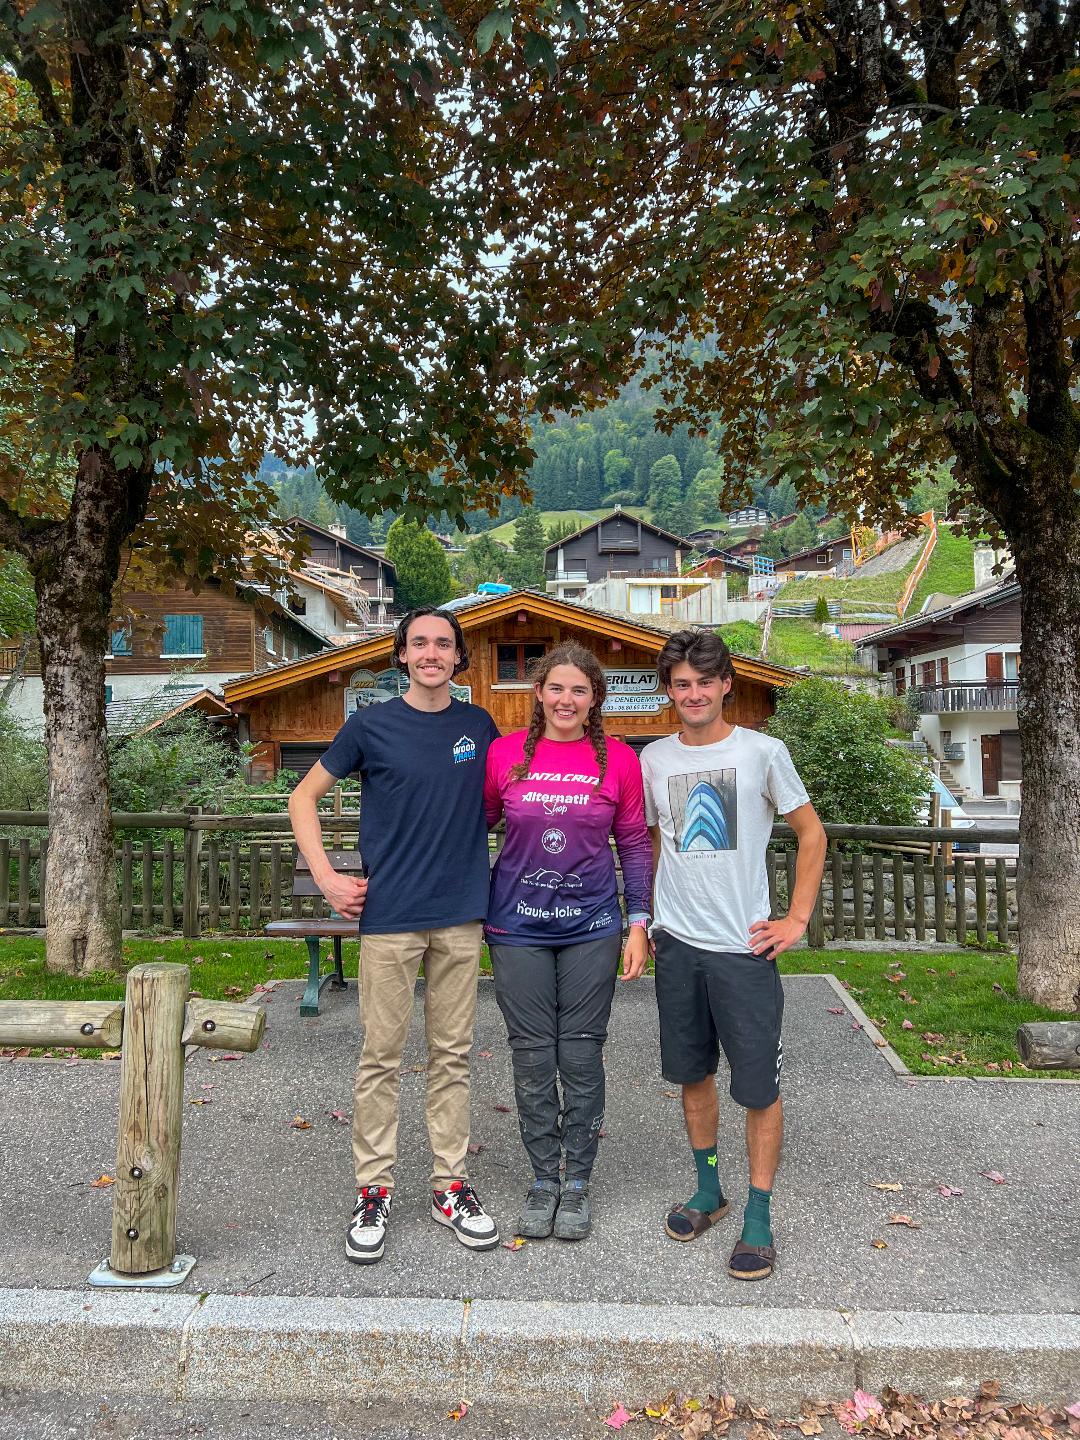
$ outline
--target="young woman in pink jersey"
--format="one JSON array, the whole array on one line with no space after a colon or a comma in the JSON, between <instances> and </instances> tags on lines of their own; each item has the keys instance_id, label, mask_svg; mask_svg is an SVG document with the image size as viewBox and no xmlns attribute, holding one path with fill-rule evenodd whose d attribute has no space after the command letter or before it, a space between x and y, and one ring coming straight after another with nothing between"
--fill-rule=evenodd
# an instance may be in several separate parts
<instances>
[{"instance_id":1,"label":"young woman in pink jersey","mask_svg":"<svg viewBox=\"0 0 1080 1440\"><path fill-rule=\"evenodd\" d=\"M509 1035L521 1135L535 1174L515 1233L530 1238L583 1239L590 1229L588 1188L604 1114L605 1081L602 1055L621 950L624 980L636 978L645 970L653 853L645 822L641 770L632 747L604 735L601 713L607 685L596 657L579 644L566 643L547 653L533 673L535 700L530 726L493 741L486 758L485 805L489 826L505 816L506 840L493 871L486 928L498 1001ZM611 840L613 835L621 863L629 931L625 946Z\"/></svg>"}]
</instances>

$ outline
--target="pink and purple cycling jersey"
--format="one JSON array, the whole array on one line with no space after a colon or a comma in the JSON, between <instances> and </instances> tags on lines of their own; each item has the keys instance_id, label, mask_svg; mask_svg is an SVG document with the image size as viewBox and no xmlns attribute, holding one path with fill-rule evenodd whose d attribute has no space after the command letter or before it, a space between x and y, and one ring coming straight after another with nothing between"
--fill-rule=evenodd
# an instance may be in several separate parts
<instances>
[{"instance_id":1,"label":"pink and purple cycling jersey","mask_svg":"<svg viewBox=\"0 0 1080 1440\"><path fill-rule=\"evenodd\" d=\"M526 731L520 730L495 740L488 748L484 792L486 817L490 827L506 816L506 841L493 870L485 933L501 944L564 946L615 933L622 927L611 839L613 835L622 867L627 915L648 913L651 893L652 849L644 815L641 769L633 749L623 742L607 738L607 770L602 784L591 742L539 740L526 778L512 781L508 772L522 760Z\"/></svg>"}]
</instances>

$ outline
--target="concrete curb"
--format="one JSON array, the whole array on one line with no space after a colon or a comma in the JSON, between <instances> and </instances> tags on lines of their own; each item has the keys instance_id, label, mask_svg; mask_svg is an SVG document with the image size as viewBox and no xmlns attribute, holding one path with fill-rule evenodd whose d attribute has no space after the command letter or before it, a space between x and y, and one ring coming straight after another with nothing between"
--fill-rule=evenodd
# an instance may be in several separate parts
<instances>
[{"instance_id":1,"label":"concrete curb","mask_svg":"<svg viewBox=\"0 0 1080 1440\"><path fill-rule=\"evenodd\" d=\"M858 1312L772 1308L369 1299L176 1295L0 1289L0 1376L14 1393L172 1396L178 1399L360 1400L468 1402L493 1408L646 1402L673 1387L696 1394L728 1392L775 1410L792 1413L804 1398L836 1398L888 1385L933 1397L973 1393L983 1378L998 1378L1007 1398L1068 1405L1080 1394L1080 1316Z\"/></svg>"}]
</instances>

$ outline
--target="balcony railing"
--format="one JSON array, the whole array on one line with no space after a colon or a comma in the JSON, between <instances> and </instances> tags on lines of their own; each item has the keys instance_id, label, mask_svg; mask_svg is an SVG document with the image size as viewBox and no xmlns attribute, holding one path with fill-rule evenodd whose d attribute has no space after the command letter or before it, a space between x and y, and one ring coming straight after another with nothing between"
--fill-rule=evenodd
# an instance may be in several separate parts
<instances>
[{"instance_id":1,"label":"balcony railing","mask_svg":"<svg viewBox=\"0 0 1080 1440\"><path fill-rule=\"evenodd\" d=\"M963 683L918 687L919 712L923 714L932 714L967 711L1013 710L1017 709L1018 682L1004 680L980 684Z\"/></svg>"},{"instance_id":2,"label":"balcony railing","mask_svg":"<svg viewBox=\"0 0 1080 1440\"><path fill-rule=\"evenodd\" d=\"M545 578L552 581L561 582L588 582L588 571L586 566L570 567L549 571Z\"/></svg>"}]
</instances>

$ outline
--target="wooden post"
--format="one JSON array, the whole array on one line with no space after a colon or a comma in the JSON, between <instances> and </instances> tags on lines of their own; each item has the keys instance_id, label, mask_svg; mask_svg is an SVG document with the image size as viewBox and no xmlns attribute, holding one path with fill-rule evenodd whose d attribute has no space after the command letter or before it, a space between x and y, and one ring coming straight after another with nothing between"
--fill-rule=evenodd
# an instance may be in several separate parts
<instances>
[{"instance_id":1,"label":"wooden post","mask_svg":"<svg viewBox=\"0 0 1080 1440\"><path fill-rule=\"evenodd\" d=\"M920 942L925 940L925 857L917 851L913 857L914 932L916 941Z\"/></svg>"},{"instance_id":2,"label":"wooden post","mask_svg":"<svg viewBox=\"0 0 1080 1440\"><path fill-rule=\"evenodd\" d=\"M974 858L975 882L976 916L976 930L978 943L981 947L986 945L988 924L987 917L987 901L986 860L984 856L979 855Z\"/></svg>"},{"instance_id":3,"label":"wooden post","mask_svg":"<svg viewBox=\"0 0 1080 1440\"><path fill-rule=\"evenodd\" d=\"M946 904L947 900L947 875L945 863L944 846L937 846L933 864L934 890L934 912L935 938L940 943L947 942Z\"/></svg>"},{"instance_id":4,"label":"wooden post","mask_svg":"<svg viewBox=\"0 0 1080 1440\"><path fill-rule=\"evenodd\" d=\"M9 922L10 866L10 843L7 837L0 838L0 926L6 927Z\"/></svg>"},{"instance_id":5,"label":"wooden post","mask_svg":"<svg viewBox=\"0 0 1080 1440\"><path fill-rule=\"evenodd\" d=\"M962 945L966 944L967 923L966 868L964 859L958 854L953 861L954 871L955 929L957 944ZM946 848L951 850L953 848L950 844Z\"/></svg>"},{"instance_id":6,"label":"wooden post","mask_svg":"<svg viewBox=\"0 0 1080 1440\"><path fill-rule=\"evenodd\" d=\"M856 852L852 857L853 911L853 923L854 939L861 940L865 938L865 908L863 862L862 852Z\"/></svg>"},{"instance_id":7,"label":"wooden post","mask_svg":"<svg viewBox=\"0 0 1080 1440\"><path fill-rule=\"evenodd\" d=\"M184 833L183 904L183 935L187 938L198 938L201 929L200 919L201 880L200 865L201 831L189 824Z\"/></svg>"},{"instance_id":8,"label":"wooden post","mask_svg":"<svg viewBox=\"0 0 1080 1440\"><path fill-rule=\"evenodd\" d=\"M129 837L125 837L122 842L121 903L121 925L123 930L131 930L134 925L133 908L132 843Z\"/></svg>"},{"instance_id":9,"label":"wooden post","mask_svg":"<svg viewBox=\"0 0 1080 1440\"><path fill-rule=\"evenodd\" d=\"M884 857L879 853L875 853L872 858L874 916L874 930L875 938L882 940L886 938L886 923L884 887Z\"/></svg>"},{"instance_id":10,"label":"wooden post","mask_svg":"<svg viewBox=\"0 0 1080 1440\"><path fill-rule=\"evenodd\" d=\"M825 945L825 931L822 888L820 884L811 914L808 926L807 938L809 947L813 949L823 949Z\"/></svg>"},{"instance_id":11,"label":"wooden post","mask_svg":"<svg viewBox=\"0 0 1080 1440\"><path fill-rule=\"evenodd\" d=\"M187 965L155 963L134 967L127 975L121 1067L118 1140L110 1263L112 1270L129 1275L142 1275L171 1265L174 1255L183 1098L184 1056L182 1042L190 973Z\"/></svg>"},{"instance_id":12,"label":"wooden post","mask_svg":"<svg viewBox=\"0 0 1080 1440\"><path fill-rule=\"evenodd\" d=\"M162 928L167 931L172 931L175 923L174 910L174 843L171 838L165 838L163 844L162 914Z\"/></svg>"},{"instance_id":13,"label":"wooden post","mask_svg":"<svg viewBox=\"0 0 1080 1440\"><path fill-rule=\"evenodd\" d=\"M831 870L832 878L833 916L833 938L842 941L845 937L843 878L843 858L837 842L832 842Z\"/></svg>"},{"instance_id":14,"label":"wooden post","mask_svg":"<svg viewBox=\"0 0 1080 1440\"><path fill-rule=\"evenodd\" d=\"M995 861L997 937L1001 945L1007 945L1009 937L1008 916L1008 876L1005 858L999 857Z\"/></svg>"},{"instance_id":15,"label":"wooden post","mask_svg":"<svg viewBox=\"0 0 1080 1440\"><path fill-rule=\"evenodd\" d=\"M141 903L143 928L149 930L153 925L153 901L154 855L153 845L151 841L144 841L142 848L141 875L142 888Z\"/></svg>"},{"instance_id":16,"label":"wooden post","mask_svg":"<svg viewBox=\"0 0 1080 1440\"><path fill-rule=\"evenodd\" d=\"M907 939L906 905L904 883L904 858L902 854L896 854L893 858L894 935L898 940L903 941Z\"/></svg>"}]
</instances>

